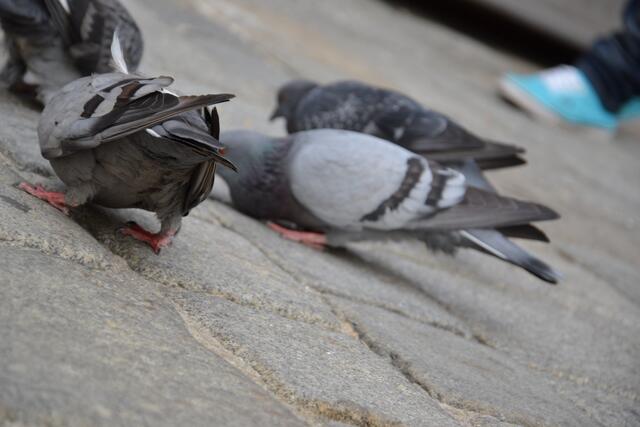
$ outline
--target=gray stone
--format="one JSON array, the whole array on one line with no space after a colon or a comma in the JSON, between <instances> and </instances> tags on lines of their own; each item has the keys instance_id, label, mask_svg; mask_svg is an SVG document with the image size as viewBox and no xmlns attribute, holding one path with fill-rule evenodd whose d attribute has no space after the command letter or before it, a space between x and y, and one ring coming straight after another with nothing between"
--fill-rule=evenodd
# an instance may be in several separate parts
<instances>
[{"instance_id":1,"label":"gray stone","mask_svg":"<svg viewBox=\"0 0 640 427\"><path fill-rule=\"evenodd\" d=\"M104 269L116 264L123 264L123 261L102 246L71 218L66 216L56 209L18 189L15 185L26 179L13 170L19 168L0 153L0 242L19 247L29 247L38 249L44 253L76 261L88 266Z\"/></svg>"},{"instance_id":2,"label":"gray stone","mask_svg":"<svg viewBox=\"0 0 640 427\"><path fill-rule=\"evenodd\" d=\"M335 304L367 343L379 353L390 357L394 364L406 375L443 403L463 411L518 425L551 425L555 424L581 426L596 425L569 401L556 394L545 379L526 366L518 363L496 350L458 336L371 306L331 297Z\"/></svg>"},{"instance_id":3,"label":"gray stone","mask_svg":"<svg viewBox=\"0 0 640 427\"><path fill-rule=\"evenodd\" d=\"M35 106L26 105L18 98L3 91L0 94L0 115L3 119L3 131L1 136L0 153L13 160L20 169L36 172L47 177L53 175L53 171L48 161L42 158L37 140L34 140L39 114ZM0 61L4 62L4 51L0 56Z\"/></svg>"},{"instance_id":4,"label":"gray stone","mask_svg":"<svg viewBox=\"0 0 640 427\"><path fill-rule=\"evenodd\" d=\"M186 218L178 236L170 247L163 250L160 256L151 256L147 245L114 233L118 225L133 219L151 229L159 225L149 216L133 210L103 212L99 219L94 215L86 220L86 225L99 240L103 242L115 253L126 259L131 268L157 283L170 287L184 289L197 293L220 296L240 304L273 311L290 318L311 323L320 323L329 328L339 329L339 323L316 291L294 280L284 271L269 260L263 252L250 242L233 232L217 224L214 216L209 213L212 202L205 202Z\"/></svg>"},{"instance_id":5,"label":"gray stone","mask_svg":"<svg viewBox=\"0 0 640 427\"><path fill-rule=\"evenodd\" d=\"M458 425L424 390L409 381L385 359L372 352L355 336L329 331L269 314L234 305L222 299L213 297L205 299L187 296L179 303L184 316L201 325L212 335L255 369L274 393L310 411L336 420L359 425L387 425L399 423L403 425Z\"/></svg>"},{"instance_id":6,"label":"gray stone","mask_svg":"<svg viewBox=\"0 0 640 427\"><path fill-rule=\"evenodd\" d=\"M127 271L97 272L74 262L43 254L37 250L12 248L2 244L0 248L0 268L4 276L0 290L0 416L0 423L21 421L26 425L61 425L70 426L93 425L219 425L248 426L262 424L297 426L305 423L242 373L215 353L206 341L199 342L171 304L154 291L154 286L138 276Z\"/></svg>"},{"instance_id":7,"label":"gray stone","mask_svg":"<svg viewBox=\"0 0 640 427\"><path fill-rule=\"evenodd\" d=\"M471 331L461 320L451 315L447 310L425 295L418 286L398 280L398 277L376 268L372 263L368 265L346 252L338 251L331 253L323 253L283 239L260 223L236 212L222 204L217 204L211 212L219 221L252 241L276 263L300 281L306 283L322 294L336 295L382 307L405 316L426 322L444 329L450 330L460 335L471 336ZM420 249L426 254L424 246Z\"/></svg>"}]
</instances>

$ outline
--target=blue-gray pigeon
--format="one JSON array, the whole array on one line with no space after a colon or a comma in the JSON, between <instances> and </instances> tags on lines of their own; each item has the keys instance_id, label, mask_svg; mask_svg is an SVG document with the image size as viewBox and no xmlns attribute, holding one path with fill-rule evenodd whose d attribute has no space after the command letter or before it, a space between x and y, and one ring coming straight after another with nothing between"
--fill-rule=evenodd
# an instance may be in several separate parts
<instances>
[{"instance_id":1,"label":"blue-gray pigeon","mask_svg":"<svg viewBox=\"0 0 640 427\"><path fill-rule=\"evenodd\" d=\"M321 129L295 133L283 138L273 138L251 131L235 131L222 133L221 140L227 148L227 157L238 166L238 174L221 169L220 174L228 186L233 206L252 217L277 222L271 226L284 236L315 247L327 246L341 246L351 241L374 239L420 239L430 247L452 253L457 246L468 246L490 254L521 267L548 282L555 283L559 276L551 267L531 256L507 240L493 240L494 229L518 231L530 227L531 222L553 219L559 217L554 211L542 205L501 196L496 193L467 185L464 175L382 139L362 133L342 130ZM283 224L293 224L299 230L284 229Z\"/></svg>"}]
</instances>

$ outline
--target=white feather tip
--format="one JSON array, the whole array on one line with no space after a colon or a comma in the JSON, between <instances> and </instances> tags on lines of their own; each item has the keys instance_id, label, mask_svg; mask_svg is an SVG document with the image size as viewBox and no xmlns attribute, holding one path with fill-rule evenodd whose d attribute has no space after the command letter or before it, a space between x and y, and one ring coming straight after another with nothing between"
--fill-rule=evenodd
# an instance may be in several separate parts
<instances>
[{"instance_id":1,"label":"white feather tip","mask_svg":"<svg viewBox=\"0 0 640 427\"><path fill-rule=\"evenodd\" d=\"M70 14L70 8L68 2L68 0L58 0L58 1L66 12L69 14Z\"/></svg>"},{"instance_id":2,"label":"white feather tip","mask_svg":"<svg viewBox=\"0 0 640 427\"><path fill-rule=\"evenodd\" d=\"M128 67L124 58L122 47L119 37L119 28L116 28L114 32L111 47L111 51L113 64L114 68L122 73L129 74Z\"/></svg>"}]
</instances>

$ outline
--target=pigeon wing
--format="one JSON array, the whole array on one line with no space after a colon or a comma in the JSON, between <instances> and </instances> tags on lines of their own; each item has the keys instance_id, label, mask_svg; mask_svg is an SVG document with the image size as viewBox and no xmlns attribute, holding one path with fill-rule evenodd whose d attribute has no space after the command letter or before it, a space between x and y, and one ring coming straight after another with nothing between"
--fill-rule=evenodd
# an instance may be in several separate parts
<instances>
[{"instance_id":1,"label":"pigeon wing","mask_svg":"<svg viewBox=\"0 0 640 427\"><path fill-rule=\"evenodd\" d=\"M164 77L146 79L118 74L98 76L92 80L93 91L86 93L86 86L77 91L68 91L56 101L68 110L75 108L79 99L82 106L82 113L63 130L64 137L60 139L59 146L50 146L42 147L43 155L48 159L68 155L80 150L90 149L107 142L116 140L131 134L154 126L182 113L209 105L227 101L234 96L229 94L220 94L196 96L178 96L162 88L172 83L172 78ZM177 140L183 138L189 129L175 129ZM110 76L122 76L114 83L109 80ZM50 105L52 111L59 105ZM196 144L208 148L205 144ZM43 116L49 112L45 110ZM201 142L196 138L192 139Z\"/></svg>"},{"instance_id":2,"label":"pigeon wing","mask_svg":"<svg viewBox=\"0 0 640 427\"><path fill-rule=\"evenodd\" d=\"M431 230L451 230L473 228L499 228L526 225L532 222L556 219L560 216L548 207L535 203L523 201L472 187L469 187L462 202L429 218L413 221L407 228Z\"/></svg>"},{"instance_id":3,"label":"pigeon wing","mask_svg":"<svg viewBox=\"0 0 640 427\"><path fill-rule=\"evenodd\" d=\"M429 159L442 162L447 162L470 158L480 161L480 165L489 168L512 166L524 163L523 159L518 155L525 152L521 147L481 139L476 136L442 114L433 111L423 110L416 112L409 109L400 109L381 116L376 119L377 126L382 129L390 127L393 122L400 122L398 115L404 111L404 119L401 123L402 129L396 128L394 141L414 152L428 156ZM493 166L489 167L490 161L494 161Z\"/></svg>"},{"instance_id":4,"label":"pigeon wing","mask_svg":"<svg viewBox=\"0 0 640 427\"><path fill-rule=\"evenodd\" d=\"M344 229L355 229L372 228L388 230L402 228L406 223L458 202L464 194L464 177L448 169L436 169L424 159L384 140L360 133L325 129L298 133L294 136L295 145L290 155L288 171L292 193L298 201L317 217L334 227ZM451 175L442 177L441 173L445 172Z\"/></svg>"},{"instance_id":5,"label":"pigeon wing","mask_svg":"<svg viewBox=\"0 0 640 427\"><path fill-rule=\"evenodd\" d=\"M296 131L327 128L359 131L367 133L364 129L371 120L376 108L376 104L380 102L380 97L377 90L357 82L349 81L342 81L325 86L316 88L308 93L300 102L293 117L287 122L287 130L291 133Z\"/></svg>"}]
</instances>

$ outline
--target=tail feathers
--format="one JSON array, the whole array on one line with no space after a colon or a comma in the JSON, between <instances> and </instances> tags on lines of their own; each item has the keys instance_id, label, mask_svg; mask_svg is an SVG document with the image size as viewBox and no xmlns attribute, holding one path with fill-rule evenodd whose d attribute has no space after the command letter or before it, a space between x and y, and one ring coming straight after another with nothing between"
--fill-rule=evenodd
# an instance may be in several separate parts
<instances>
[{"instance_id":1,"label":"tail feathers","mask_svg":"<svg viewBox=\"0 0 640 427\"><path fill-rule=\"evenodd\" d=\"M505 236L512 238L516 238L539 241L547 243L550 241L546 233L541 230L535 226L531 224L526 224L526 225L498 228L497 230Z\"/></svg>"},{"instance_id":2,"label":"tail feathers","mask_svg":"<svg viewBox=\"0 0 640 427\"><path fill-rule=\"evenodd\" d=\"M479 166L482 170L498 169L516 166L523 165L527 163L525 159L517 155L512 155L514 156L510 156L499 158L480 158L476 159Z\"/></svg>"},{"instance_id":3,"label":"tail feathers","mask_svg":"<svg viewBox=\"0 0 640 427\"><path fill-rule=\"evenodd\" d=\"M466 245L494 256L524 269L542 280L555 285L561 278L561 274L542 261L536 258L509 240L496 230L486 229L471 229L462 231L461 234L466 241Z\"/></svg>"}]
</instances>

